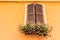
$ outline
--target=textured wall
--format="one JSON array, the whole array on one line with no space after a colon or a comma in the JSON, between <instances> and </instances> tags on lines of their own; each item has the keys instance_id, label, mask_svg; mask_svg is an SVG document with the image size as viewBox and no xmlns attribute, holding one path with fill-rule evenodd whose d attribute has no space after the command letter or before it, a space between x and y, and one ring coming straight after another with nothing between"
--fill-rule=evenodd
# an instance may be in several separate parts
<instances>
[{"instance_id":1,"label":"textured wall","mask_svg":"<svg viewBox=\"0 0 60 40\"><path fill-rule=\"evenodd\" d=\"M60 0L0 0L1 1L60 1Z\"/></svg>"}]
</instances>

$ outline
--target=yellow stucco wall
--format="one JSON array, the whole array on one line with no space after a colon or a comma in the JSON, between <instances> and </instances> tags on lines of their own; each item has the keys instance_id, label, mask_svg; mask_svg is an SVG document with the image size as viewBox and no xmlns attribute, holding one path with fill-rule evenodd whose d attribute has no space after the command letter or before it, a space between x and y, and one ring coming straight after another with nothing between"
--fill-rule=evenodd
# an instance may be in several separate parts
<instances>
[{"instance_id":1,"label":"yellow stucco wall","mask_svg":"<svg viewBox=\"0 0 60 40\"><path fill-rule=\"evenodd\" d=\"M60 1L60 0L0 0L1 1Z\"/></svg>"},{"instance_id":2,"label":"yellow stucco wall","mask_svg":"<svg viewBox=\"0 0 60 40\"><path fill-rule=\"evenodd\" d=\"M60 40L60 31L59 33L60 29L60 2L38 2L36 3L41 3L45 5L46 16L47 18L47 23L53 25L53 29L51 35L53 36L50 38L44 38L40 37L42 38L35 36L27 36L18 31L18 25L21 25L19 24L23 25L24 23L24 18L25 14L24 16L25 12L25 4L30 3L32 2L0 2L0 40Z\"/></svg>"}]
</instances>

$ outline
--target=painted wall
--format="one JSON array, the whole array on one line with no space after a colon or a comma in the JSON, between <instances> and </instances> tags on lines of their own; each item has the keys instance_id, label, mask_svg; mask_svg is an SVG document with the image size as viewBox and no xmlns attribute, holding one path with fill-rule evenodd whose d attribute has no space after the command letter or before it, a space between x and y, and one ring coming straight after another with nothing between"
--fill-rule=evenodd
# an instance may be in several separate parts
<instances>
[{"instance_id":1,"label":"painted wall","mask_svg":"<svg viewBox=\"0 0 60 40\"><path fill-rule=\"evenodd\" d=\"M60 0L0 0L1 1L60 1Z\"/></svg>"},{"instance_id":2,"label":"painted wall","mask_svg":"<svg viewBox=\"0 0 60 40\"><path fill-rule=\"evenodd\" d=\"M60 29L60 2L38 2L36 3L41 3L45 5L45 10L46 14L47 22L49 25L53 25L53 29L51 35L52 35L51 39L50 37L46 38L44 38L36 36L27 36L22 33L18 31L18 25L21 25L19 24L23 25L24 23L25 9L25 4L30 3L32 2L0 2L0 40L60 40L60 31L59 33Z\"/></svg>"}]
</instances>

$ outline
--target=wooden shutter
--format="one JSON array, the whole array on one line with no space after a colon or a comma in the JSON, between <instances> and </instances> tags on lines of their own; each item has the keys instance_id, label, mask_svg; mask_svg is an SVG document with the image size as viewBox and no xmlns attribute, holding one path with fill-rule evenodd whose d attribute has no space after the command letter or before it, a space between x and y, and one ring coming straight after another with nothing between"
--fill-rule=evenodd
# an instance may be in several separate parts
<instances>
[{"instance_id":1,"label":"wooden shutter","mask_svg":"<svg viewBox=\"0 0 60 40\"><path fill-rule=\"evenodd\" d=\"M34 24L35 24L35 16L34 9L34 5L33 4L29 4L27 7L27 23Z\"/></svg>"},{"instance_id":2,"label":"wooden shutter","mask_svg":"<svg viewBox=\"0 0 60 40\"><path fill-rule=\"evenodd\" d=\"M43 9L42 5L38 4L36 4L36 16L37 24L43 23L43 12L42 7Z\"/></svg>"}]
</instances>

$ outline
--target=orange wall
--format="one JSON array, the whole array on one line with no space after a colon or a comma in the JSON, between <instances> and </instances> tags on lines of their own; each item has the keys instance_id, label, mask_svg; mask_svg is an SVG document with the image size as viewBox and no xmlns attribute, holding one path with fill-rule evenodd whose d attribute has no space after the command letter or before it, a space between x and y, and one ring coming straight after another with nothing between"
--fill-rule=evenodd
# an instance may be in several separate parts
<instances>
[{"instance_id":1,"label":"orange wall","mask_svg":"<svg viewBox=\"0 0 60 40\"><path fill-rule=\"evenodd\" d=\"M53 36L51 38L47 38L47 39L46 38L42 38L35 36L27 36L18 31L18 26L19 24L23 25L24 23L24 18L25 14L24 16L25 10L25 4L30 3L32 2L0 2L0 40L55 40L60 40L60 31L59 33L60 27L60 2L36 2L39 3L43 3L45 6L46 13L47 21L48 24L53 25L53 29L51 35Z\"/></svg>"},{"instance_id":2,"label":"orange wall","mask_svg":"<svg viewBox=\"0 0 60 40\"><path fill-rule=\"evenodd\" d=\"M60 0L0 0L1 1L60 1Z\"/></svg>"}]
</instances>

